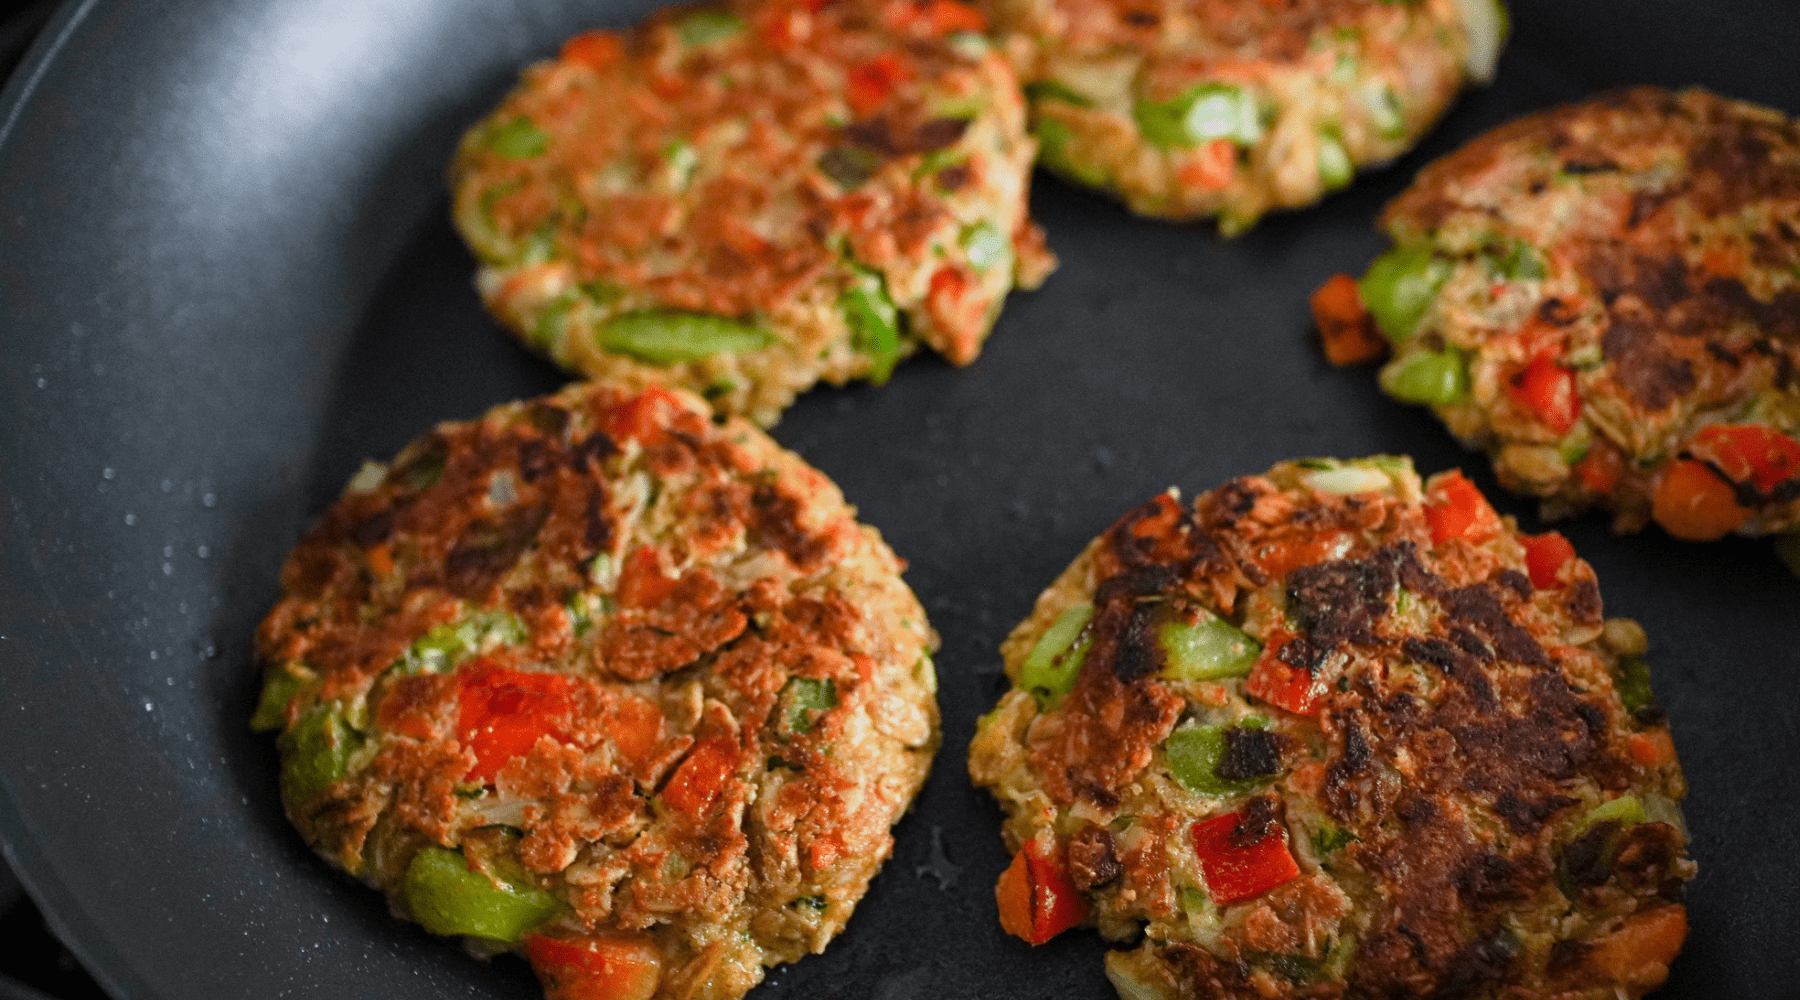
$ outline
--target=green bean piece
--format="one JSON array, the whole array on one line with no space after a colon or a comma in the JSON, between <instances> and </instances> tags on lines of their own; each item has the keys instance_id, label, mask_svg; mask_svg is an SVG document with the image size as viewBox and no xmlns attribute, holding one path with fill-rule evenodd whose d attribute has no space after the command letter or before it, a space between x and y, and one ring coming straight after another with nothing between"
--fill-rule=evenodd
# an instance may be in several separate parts
<instances>
[{"instance_id":1,"label":"green bean piece","mask_svg":"<svg viewBox=\"0 0 1800 1000\"><path fill-rule=\"evenodd\" d=\"M1602 822L1613 821L1622 826L1629 826L1646 822L1647 816L1643 805L1636 796L1628 794L1608 801L1590 810L1584 817L1580 825L1583 830Z\"/></svg>"},{"instance_id":2,"label":"green bean piece","mask_svg":"<svg viewBox=\"0 0 1800 1000\"><path fill-rule=\"evenodd\" d=\"M1623 657L1619 664L1620 675L1615 682L1615 689L1625 709L1633 714L1656 705L1648 667L1644 660L1637 656Z\"/></svg>"},{"instance_id":3,"label":"green bean piece","mask_svg":"<svg viewBox=\"0 0 1800 1000\"><path fill-rule=\"evenodd\" d=\"M556 914L564 906L554 895L528 882L497 880L469 868L461 852L430 845L414 856L403 878L402 890L411 916L429 932L444 935L464 935L509 943L517 942L523 934Z\"/></svg>"},{"instance_id":4,"label":"green bean piece","mask_svg":"<svg viewBox=\"0 0 1800 1000\"><path fill-rule=\"evenodd\" d=\"M1403 402L1431 405L1448 405L1463 401L1470 393L1470 382L1465 355L1458 348L1448 347L1442 352L1416 352L1393 361L1382 370L1379 379L1382 388L1392 397Z\"/></svg>"},{"instance_id":5,"label":"green bean piece","mask_svg":"<svg viewBox=\"0 0 1800 1000\"><path fill-rule=\"evenodd\" d=\"M491 128L486 137L485 146L495 154L507 159L526 159L540 156L548 149L548 135L537 128L529 118L521 116Z\"/></svg>"},{"instance_id":6,"label":"green bean piece","mask_svg":"<svg viewBox=\"0 0 1800 1000\"><path fill-rule=\"evenodd\" d=\"M250 721L251 730L259 732L270 732L285 728L287 707L295 697L310 687L315 679L309 670L297 663L290 662L276 665L267 671L257 707Z\"/></svg>"},{"instance_id":7,"label":"green bean piece","mask_svg":"<svg viewBox=\"0 0 1800 1000\"><path fill-rule=\"evenodd\" d=\"M793 677L788 680L778 695L778 700L783 707L783 717L789 731L802 734L809 732L817 721L817 715L835 706L837 702L834 683L828 679L816 679Z\"/></svg>"},{"instance_id":8,"label":"green bean piece","mask_svg":"<svg viewBox=\"0 0 1800 1000\"><path fill-rule=\"evenodd\" d=\"M991 222L983 221L963 228L959 241L966 253L969 263L978 272L985 273L1005 258L1008 251L1008 244L1005 236Z\"/></svg>"},{"instance_id":9,"label":"green bean piece","mask_svg":"<svg viewBox=\"0 0 1800 1000\"><path fill-rule=\"evenodd\" d=\"M281 790L284 801L291 811L308 802L340 778L347 769L350 758L362 744L363 738L347 726L337 705L327 702L313 706L299 716L277 742L282 754Z\"/></svg>"},{"instance_id":10,"label":"green bean piece","mask_svg":"<svg viewBox=\"0 0 1800 1000\"><path fill-rule=\"evenodd\" d=\"M1073 134L1065 123L1052 118L1047 118L1038 122L1033 128L1033 134L1039 143L1039 159L1047 167L1079 183L1091 186L1103 186L1107 180L1107 173L1102 169L1093 165L1078 163L1070 157L1067 147L1073 139Z\"/></svg>"},{"instance_id":11,"label":"green bean piece","mask_svg":"<svg viewBox=\"0 0 1800 1000\"><path fill-rule=\"evenodd\" d=\"M1374 260L1359 282L1359 292L1381 332L1396 346L1410 339L1438 292L1449 278L1452 269L1449 262L1436 257L1428 246L1401 246Z\"/></svg>"},{"instance_id":12,"label":"green bean piece","mask_svg":"<svg viewBox=\"0 0 1800 1000\"><path fill-rule=\"evenodd\" d=\"M854 282L840 295L839 306L852 333L852 346L859 352L869 357L872 365L868 378L871 383L881 385L888 380L900 355L899 319L897 310L885 288L885 281L879 272L856 266Z\"/></svg>"},{"instance_id":13,"label":"green bean piece","mask_svg":"<svg viewBox=\"0 0 1800 1000\"><path fill-rule=\"evenodd\" d=\"M1263 648L1245 633L1209 613L1202 612L1202 620L1191 624L1178 620L1168 622L1160 628L1158 636L1167 661L1162 676L1180 680L1208 680L1249 675Z\"/></svg>"},{"instance_id":14,"label":"green bean piece","mask_svg":"<svg viewBox=\"0 0 1800 1000\"><path fill-rule=\"evenodd\" d=\"M1020 672L1019 685L1035 694L1041 703L1048 704L1068 693L1075 684L1092 639L1081 634L1094 611L1093 605L1084 603L1067 608L1050 626L1028 654Z\"/></svg>"},{"instance_id":15,"label":"green bean piece","mask_svg":"<svg viewBox=\"0 0 1800 1000\"><path fill-rule=\"evenodd\" d=\"M1227 752L1226 731L1232 726L1191 726L1171 733L1164 745L1165 759L1175 780L1188 790L1213 795L1231 795L1246 794L1267 783L1265 779L1250 779L1235 781L1222 777L1217 772Z\"/></svg>"},{"instance_id":16,"label":"green bean piece","mask_svg":"<svg viewBox=\"0 0 1800 1000\"><path fill-rule=\"evenodd\" d=\"M1060 82L1053 80L1040 80L1025 84L1023 89L1027 98L1032 101L1055 101L1083 108L1092 107L1093 103L1091 99Z\"/></svg>"},{"instance_id":17,"label":"green bean piece","mask_svg":"<svg viewBox=\"0 0 1800 1000\"><path fill-rule=\"evenodd\" d=\"M476 611L457 621L435 627L413 642L406 652L389 668L398 674L438 673L452 668L473 653L485 651L499 645L509 645L524 642L528 634L524 624L516 615L496 609Z\"/></svg>"},{"instance_id":18,"label":"green bean piece","mask_svg":"<svg viewBox=\"0 0 1800 1000\"><path fill-rule=\"evenodd\" d=\"M603 324L597 332L598 343L603 349L628 355L653 364L665 364L698 359L721 353L762 349L775 341L769 332L753 324L709 314L656 310L643 310L621 314Z\"/></svg>"},{"instance_id":19,"label":"green bean piece","mask_svg":"<svg viewBox=\"0 0 1800 1000\"><path fill-rule=\"evenodd\" d=\"M1189 148L1227 137L1242 147L1253 145L1262 137L1262 124L1255 96L1241 88L1225 84L1207 83L1197 85L1175 98L1164 101L1137 101L1133 113L1146 140L1161 148Z\"/></svg>"}]
</instances>

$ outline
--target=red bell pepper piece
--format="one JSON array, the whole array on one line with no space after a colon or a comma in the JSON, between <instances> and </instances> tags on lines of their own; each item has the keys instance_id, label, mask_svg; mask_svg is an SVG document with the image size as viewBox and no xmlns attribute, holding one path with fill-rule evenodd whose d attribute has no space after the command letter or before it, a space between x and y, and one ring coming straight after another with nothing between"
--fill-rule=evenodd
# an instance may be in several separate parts
<instances>
[{"instance_id":1,"label":"red bell pepper piece","mask_svg":"<svg viewBox=\"0 0 1800 1000\"><path fill-rule=\"evenodd\" d=\"M1731 481L1751 484L1765 494L1781 483L1800 474L1800 442L1758 423L1736 425L1711 425L1696 433L1688 443L1687 450L1697 458L1712 461Z\"/></svg>"},{"instance_id":2,"label":"red bell pepper piece","mask_svg":"<svg viewBox=\"0 0 1800 1000\"><path fill-rule=\"evenodd\" d=\"M1271 633L1269 640L1246 680L1246 692L1274 706L1301 716L1316 718L1321 710L1320 702L1326 692L1326 685L1307 670L1292 666L1279 658L1280 649L1295 637L1291 634L1278 630Z\"/></svg>"},{"instance_id":3,"label":"red bell pepper piece","mask_svg":"<svg viewBox=\"0 0 1800 1000\"><path fill-rule=\"evenodd\" d=\"M1573 545L1560 533L1552 531L1536 536L1521 536L1528 572L1533 586L1539 589L1556 589L1559 585L1558 574L1562 567L1576 556Z\"/></svg>"},{"instance_id":4,"label":"red bell pepper piece","mask_svg":"<svg viewBox=\"0 0 1800 1000\"><path fill-rule=\"evenodd\" d=\"M850 67L846 83L845 96L853 112L859 117L867 116L885 103L899 85L912 78L912 69L895 53L886 52L869 61Z\"/></svg>"},{"instance_id":5,"label":"red bell pepper piece","mask_svg":"<svg viewBox=\"0 0 1800 1000\"><path fill-rule=\"evenodd\" d=\"M615 31L590 31L572 37L565 42L560 52L562 61L580 63L596 71L603 71L617 62L623 54L621 39Z\"/></svg>"},{"instance_id":6,"label":"red bell pepper piece","mask_svg":"<svg viewBox=\"0 0 1800 1000\"><path fill-rule=\"evenodd\" d=\"M662 795L663 801L674 810L696 817L702 815L718 796L726 780L735 770L737 763L737 746L729 738L713 737L701 742L692 749L665 786Z\"/></svg>"},{"instance_id":7,"label":"red bell pepper piece","mask_svg":"<svg viewBox=\"0 0 1800 1000\"><path fill-rule=\"evenodd\" d=\"M1457 538L1479 542L1491 537L1501 526L1498 516L1477 487L1457 469L1433 478L1428 490L1424 511L1435 545Z\"/></svg>"},{"instance_id":8,"label":"red bell pepper piece","mask_svg":"<svg viewBox=\"0 0 1800 1000\"><path fill-rule=\"evenodd\" d=\"M660 978L662 955L654 942L646 935L620 934L574 939L563 939L528 933L522 940L527 957L544 988L548 1000L649 1000L655 994Z\"/></svg>"},{"instance_id":9,"label":"red bell pepper piece","mask_svg":"<svg viewBox=\"0 0 1800 1000\"><path fill-rule=\"evenodd\" d=\"M1043 848L1036 839L1026 843L1000 878L995 888L1002 929L1036 946L1081 923L1088 915L1088 903L1070 880L1060 848Z\"/></svg>"},{"instance_id":10,"label":"red bell pepper piece","mask_svg":"<svg viewBox=\"0 0 1800 1000\"><path fill-rule=\"evenodd\" d=\"M1738 503L1735 489L1705 463L1688 460L1676 460L1666 464L1660 473L1653 496L1653 517L1671 536L1688 541L1710 541L1720 538L1741 526L1753 512Z\"/></svg>"},{"instance_id":11,"label":"red bell pepper piece","mask_svg":"<svg viewBox=\"0 0 1800 1000\"><path fill-rule=\"evenodd\" d=\"M1555 434L1564 436L1575 426L1581 410L1576 373L1556 364L1556 352L1553 348L1538 352L1531 361L1506 381L1505 388L1512 400Z\"/></svg>"},{"instance_id":12,"label":"red bell pepper piece","mask_svg":"<svg viewBox=\"0 0 1800 1000\"><path fill-rule=\"evenodd\" d=\"M1254 550L1254 557L1259 567L1273 579L1281 579L1294 569L1339 557L1346 551L1351 540L1348 533L1335 530L1306 530L1299 533L1285 534L1257 544Z\"/></svg>"},{"instance_id":13,"label":"red bell pepper piece","mask_svg":"<svg viewBox=\"0 0 1800 1000\"><path fill-rule=\"evenodd\" d=\"M666 433L665 429L686 408L680 397L662 387L652 386L608 411L602 419L601 429L614 440L636 440L647 445L660 440Z\"/></svg>"},{"instance_id":14,"label":"red bell pepper piece","mask_svg":"<svg viewBox=\"0 0 1800 1000\"><path fill-rule=\"evenodd\" d=\"M1587 454L1572 467L1572 471L1590 491L1600 495L1610 494L1625 472L1625 461L1617 450L1601 442L1595 442Z\"/></svg>"},{"instance_id":15,"label":"red bell pepper piece","mask_svg":"<svg viewBox=\"0 0 1800 1000\"><path fill-rule=\"evenodd\" d=\"M527 754L543 735L563 743L569 739L564 727L571 711L570 694L577 681L566 675L513 671L478 660L458 674L458 739L475 753L476 762L469 775L490 784L499 770L511 759Z\"/></svg>"},{"instance_id":16,"label":"red bell pepper piece","mask_svg":"<svg viewBox=\"0 0 1800 1000\"><path fill-rule=\"evenodd\" d=\"M1261 833L1238 830L1244 818L1244 812L1234 812L1194 823L1191 836L1209 894L1216 905L1222 906L1258 896L1298 876L1300 871L1289 849L1286 829L1281 823L1270 821Z\"/></svg>"}]
</instances>

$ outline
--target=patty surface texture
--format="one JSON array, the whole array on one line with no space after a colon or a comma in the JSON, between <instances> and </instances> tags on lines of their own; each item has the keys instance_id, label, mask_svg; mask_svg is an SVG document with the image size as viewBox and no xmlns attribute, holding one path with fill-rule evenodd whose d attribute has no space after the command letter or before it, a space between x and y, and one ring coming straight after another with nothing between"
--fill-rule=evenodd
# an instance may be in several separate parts
<instances>
[{"instance_id":1,"label":"patty surface texture","mask_svg":"<svg viewBox=\"0 0 1800 1000\"><path fill-rule=\"evenodd\" d=\"M938 741L932 628L900 575L902 564L825 477L741 418L714 420L703 401L686 393L585 382L552 396L502 406L471 422L442 424L386 465L368 464L293 551L282 573L283 596L256 636L265 690L253 725L279 733L285 808L308 843L332 863L386 894L394 912L484 953L524 952L554 999L739 998L772 966L820 950L843 925L892 846L891 830L921 785Z\"/></svg>"},{"instance_id":2,"label":"patty surface texture","mask_svg":"<svg viewBox=\"0 0 1800 1000\"><path fill-rule=\"evenodd\" d=\"M684 387L705 396L717 410L771 425L799 392L818 382L885 381L897 361L923 343L959 366L975 359L1012 287L1036 287L1055 264L1026 206L1034 144L1015 76L982 35L982 16L954 0L747 0L738 3L664 8L633 29L580 34L554 59L535 64L501 105L467 134L450 169L455 223L479 259L478 291L493 314L530 346L567 369L593 377Z\"/></svg>"},{"instance_id":3,"label":"patty surface texture","mask_svg":"<svg viewBox=\"0 0 1800 1000\"><path fill-rule=\"evenodd\" d=\"M1800 180L1800 127L1779 112L1695 90L1635 88L1525 117L1494 130L1430 166L1385 211L1381 224L1397 245L1360 282L1367 309L1396 348L1381 377L1396 398L1430 405L1460 440L1489 454L1504 486L1542 499L1547 517L1599 506L1612 511L1616 530L1635 531L1653 519L1677 537L1704 541L1732 532L1755 535L1800 531Z\"/></svg>"},{"instance_id":4,"label":"patty surface texture","mask_svg":"<svg viewBox=\"0 0 1800 1000\"><path fill-rule=\"evenodd\" d=\"M1694 872L1679 806L1685 788L1665 719L1650 692L1644 631L1628 619L1605 620L1594 572L1559 535L1523 536L1457 471L1421 483L1404 457L1302 460L1236 479L1183 505L1171 490L1130 511L1080 554L1001 647L1012 688L977 726L969 772L1005 809L1004 839L1016 856L995 889L1003 927L1035 945L1072 926L1092 926L1125 948L1107 953L1107 973L1123 998L1548 998L1598 1000L1639 996L1662 983L1687 931L1682 889Z\"/></svg>"},{"instance_id":5,"label":"patty surface texture","mask_svg":"<svg viewBox=\"0 0 1800 1000\"><path fill-rule=\"evenodd\" d=\"M1505 33L1505 13L1495 0L1287 0L984 0L984 7L1027 86L1042 163L1073 181L1110 190L1141 214L1173 219L1215 217L1226 234L1245 230L1267 211L1307 205L1350 182L1357 168L1387 162L1409 148L1440 116L1466 82L1490 79Z\"/></svg>"}]
</instances>

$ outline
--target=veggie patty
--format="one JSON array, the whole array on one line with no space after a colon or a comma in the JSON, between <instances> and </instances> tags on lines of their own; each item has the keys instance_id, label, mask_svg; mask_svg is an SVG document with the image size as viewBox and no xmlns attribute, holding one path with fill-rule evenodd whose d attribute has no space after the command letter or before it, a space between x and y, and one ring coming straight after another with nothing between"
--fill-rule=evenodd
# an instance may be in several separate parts
<instances>
[{"instance_id":1,"label":"veggie patty","mask_svg":"<svg viewBox=\"0 0 1800 1000\"><path fill-rule=\"evenodd\" d=\"M451 169L454 221L481 262L476 284L488 308L527 344L569 370L592 376L683 387L705 396L717 410L771 425L796 395L818 381L886 380L896 362L923 342L959 366L975 359L1010 289L1038 285L1055 264L1026 208L1034 147L1015 75L981 35L982 16L955 0L746 0L735 3L665 8L630 31L594 31L569 40L557 58L531 66L513 92L464 138Z\"/></svg>"},{"instance_id":2,"label":"veggie patty","mask_svg":"<svg viewBox=\"0 0 1800 1000\"><path fill-rule=\"evenodd\" d=\"M1679 807L1685 788L1665 719L1650 690L1644 631L1628 619L1605 620L1594 572L1559 535L1524 536L1455 470L1422 484L1405 458L1289 461L1179 504L1172 490L1130 511L1074 560L1001 647L1012 688L980 723L970 751L970 775L1004 806L1006 844L1017 854L995 889L1003 928L1035 945L1077 924L1137 947L1108 953L1107 972L1123 998L1546 997L1592 1000L1641 995L1661 984L1687 932L1681 890L1694 873Z\"/></svg>"},{"instance_id":3,"label":"veggie patty","mask_svg":"<svg viewBox=\"0 0 1800 1000\"><path fill-rule=\"evenodd\" d=\"M1465 82L1490 80L1505 34L1506 13L1496 0L1166 0L984 0L983 5L1025 81L1042 163L1075 182L1113 191L1135 212L1174 220L1215 216L1227 235L1247 229L1267 211L1308 205L1350 182L1357 168L1385 163L1407 150L1443 113Z\"/></svg>"},{"instance_id":4,"label":"veggie patty","mask_svg":"<svg viewBox=\"0 0 1800 1000\"><path fill-rule=\"evenodd\" d=\"M462 935L476 952L522 951L554 1000L741 997L768 967L820 949L841 928L892 845L890 829L919 789L938 741L931 630L892 553L823 476L740 418L715 423L702 400L656 387L640 391L589 382L548 397L502 406L473 422L442 424L386 466L370 463L295 549L283 570L283 596L257 634L264 691L253 725L279 734L283 802L306 841L331 862L385 893L394 911L439 934Z\"/></svg>"},{"instance_id":5,"label":"veggie patty","mask_svg":"<svg viewBox=\"0 0 1800 1000\"><path fill-rule=\"evenodd\" d=\"M1394 345L1381 384L1395 399L1430 405L1460 440L1489 454L1504 486L1542 499L1547 518L1597 505L1612 511L1616 531L1635 531L1653 519L1674 536L1691 540L1800 531L1800 149L1800 127L1778 112L1696 90L1674 92L1646 87L1615 92L1513 121L1426 168L1381 218L1396 247L1373 263L1354 290L1340 277L1314 301L1328 342L1353 343L1372 325Z\"/></svg>"}]
</instances>

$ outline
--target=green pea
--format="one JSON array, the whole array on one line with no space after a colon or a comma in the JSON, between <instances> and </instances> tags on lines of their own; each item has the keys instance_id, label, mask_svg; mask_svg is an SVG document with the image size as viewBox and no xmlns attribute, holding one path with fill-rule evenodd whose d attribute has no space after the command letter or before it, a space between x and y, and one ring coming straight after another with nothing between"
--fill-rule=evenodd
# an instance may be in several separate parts
<instances>
[{"instance_id":1,"label":"green pea","mask_svg":"<svg viewBox=\"0 0 1800 1000\"><path fill-rule=\"evenodd\" d=\"M658 310L642 310L621 314L606 322L597 331L597 341L603 349L628 355L653 364L664 364L698 359L721 353L762 349L771 345L775 340L769 332L753 324L709 314Z\"/></svg>"},{"instance_id":2,"label":"green pea","mask_svg":"<svg viewBox=\"0 0 1800 1000\"><path fill-rule=\"evenodd\" d=\"M430 845L415 855L403 878L402 889L410 914L425 930L442 935L464 935L511 943L561 910L564 905L552 894L526 881L497 881L484 874L470 870L461 852Z\"/></svg>"},{"instance_id":3,"label":"green pea","mask_svg":"<svg viewBox=\"0 0 1800 1000\"><path fill-rule=\"evenodd\" d=\"M1242 88L1223 84L1205 83L1191 88L1179 96L1165 101L1137 101L1134 116L1145 139L1154 145L1164 148L1190 148L1221 138L1229 138L1242 147L1253 145L1263 136L1260 110L1254 96Z\"/></svg>"},{"instance_id":4,"label":"green pea","mask_svg":"<svg viewBox=\"0 0 1800 1000\"><path fill-rule=\"evenodd\" d=\"M1418 351L1390 362L1380 373L1379 380L1384 391L1399 401L1427 405L1448 405L1463 401L1470 393L1470 383L1465 354L1457 348L1448 347L1442 352Z\"/></svg>"}]
</instances>

